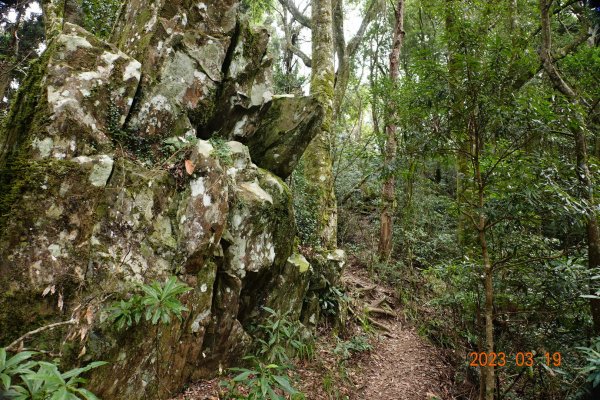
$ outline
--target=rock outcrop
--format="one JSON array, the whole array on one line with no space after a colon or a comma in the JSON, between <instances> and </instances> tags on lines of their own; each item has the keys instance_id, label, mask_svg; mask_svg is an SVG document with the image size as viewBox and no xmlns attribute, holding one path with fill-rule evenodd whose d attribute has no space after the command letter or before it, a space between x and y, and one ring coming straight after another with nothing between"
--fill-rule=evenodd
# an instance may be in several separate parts
<instances>
[{"instance_id":1,"label":"rock outcrop","mask_svg":"<svg viewBox=\"0 0 600 400\"><path fill-rule=\"evenodd\" d=\"M236 0L198 2L155 0L132 0L124 7L111 44L103 42L76 25L65 23L63 33L55 38L29 74L0 133L0 288L0 343L5 343L36 327L74 317L79 323L38 336L33 346L62 354L66 365L104 359L111 364L92 372L90 388L105 399L165 398L189 381L212 376L245 353L252 340L246 327L261 316L261 306L265 305L298 319L313 270L306 260L294 251L295 226L290 190L281 179L288 176L315 133L323 112L310 98L273 97L270 81L270 62L266 49L269 35L239 19ZM155 326L146 322L120 332L109 322L107 304L122 297L137 283L163 279L174 274L194 289L181 299L189 310L181 322Z\"/></svg>"}]
</instances>

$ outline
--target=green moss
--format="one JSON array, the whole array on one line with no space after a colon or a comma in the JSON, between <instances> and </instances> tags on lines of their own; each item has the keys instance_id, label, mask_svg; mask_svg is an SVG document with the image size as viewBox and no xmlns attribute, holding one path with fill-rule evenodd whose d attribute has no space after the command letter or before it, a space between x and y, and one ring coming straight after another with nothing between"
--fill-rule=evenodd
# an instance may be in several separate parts
<instances>
[{"instance_id":1,"label":"green moss","mask_svg":"<svg viewBox=\"0 0 600 400\"><path fill-rule=\"evenodd\" d=\"M0 129L0 227L2 227L12 204L16 201L20 185L19 180L30 178L22 175L22 168L26 166L30 157L29 150L32 137L43 128L48 117L47 108L47 100L44 92L43 79L45 75L50 54L55 50L51 44L51 48L47 49L39 59L32 63L29 72L17 94L9 113Z\"/></svg>"},{"instance_id":2,"label":"green moss","mask_svg":"<svg viewBox=\"0 0 600 400\"><path fill-rule=\"evenodd\" d=\"M101 220L108 216L109 211L108 204L102 203L104 204L100 204L96 209L96 214L98 219Z\"/></svg>"},{"instance_id":3,"label":"green moss","mask_svg":"<svg viewBox=\"0 0 600 400\"><path fill-rule=\"evenodd\" d=\"M212 155L213 155L218 159L222 166L232 166L233 162L231 155L231 151L227 141L219 137L212 137L209 141L213 147Z\"/></svg>"},{"instance_id":4,"label":"green moss","mask_svg":"<svg viewBox=\"0 0 600 400\"><path fill-rule=\"evenodd\" d=\"M138 43L138 48L143 49L147 49L151 44L152 40L154 36L152 33L147 33L142 36Z\"/></svg>"},{"instance_id":5,"label":"green moss","mask_svg":"<svg viewBox=\"0 0 600 400\"><path fill-rule=\"evenodd\" d=\"M50 308L44 300L29 292L19 290L17 295L14 290L8 290L6 291L0 291L0 345L7 345L24 333L37 327L44 325L50 313ZM0 279L3 288L11 288L10 283Z\"/></svg>"},{"instance_id":6,"label":"green moss","mask_svg":"<svg viewBox=\"0 0 600 400\"><path fill-rule=\"evenodd\" d=\"M202 127L206 126L215 114L217 100L216 99L216 93L212 93L208 98L200 102L200 104L193 110L188 112L188 117L191 123L195 126Z\"/></svg>"}]
</instances>

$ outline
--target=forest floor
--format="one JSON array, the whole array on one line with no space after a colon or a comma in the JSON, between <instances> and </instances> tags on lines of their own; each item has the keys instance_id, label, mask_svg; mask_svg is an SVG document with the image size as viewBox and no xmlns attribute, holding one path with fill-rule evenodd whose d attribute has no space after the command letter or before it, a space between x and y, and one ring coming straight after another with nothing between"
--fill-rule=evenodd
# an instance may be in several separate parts
<instances>
[{"instance_id":1,"label":"forest floor","mask_svg":"<svg viewBox=\"0 0 600 400\"><path fill-rule=\"evenodd\" d=\"M355 322L347 323L343 342L335 336L331 327L321 327L316 344L315 356L312 360L296 362L295 374L296 388L305 394L307 400L452 400L452 385L453 367L446 362L442 352L417 334L416 328L404 319L393 289L373 283L364 269L351 262L346 270L342 280L350 297L350 316ZM220 400L218 382L224 378L196 383L172 400ZM370 350L347 352L345 357L340 355L339 344L350 343L351 338L365 337L364 330L373 332L369 335ZM357 311L369 309L368 313Z\"/></svg>"}]
</instances>

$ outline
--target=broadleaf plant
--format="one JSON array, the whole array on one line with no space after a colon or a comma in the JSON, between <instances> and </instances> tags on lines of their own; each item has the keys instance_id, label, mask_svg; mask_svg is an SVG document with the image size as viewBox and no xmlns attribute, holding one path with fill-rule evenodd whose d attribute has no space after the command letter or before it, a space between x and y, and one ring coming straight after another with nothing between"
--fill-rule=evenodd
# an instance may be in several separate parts
<instances>
[{"instance_id":1,"label":"broadleaf plant","mask_svg":"<svg viewBox=\"0 0 600 400\"><path fill-rule=\"evenodd\" d=\"M160 321L164 324L169 324L173 316L180 320L182 319L182 313L189 310L180 302L179 297L192 289L188 286L178 281L176 277L171 277L163 284L156 282L140 285L139 288L143 294L135 294L127 300L121 300L114 303L109 309L111 313L110 318L119 330L138 324L143 316L146 321L151 321L152 325L157 325Z\"/></svg>"}]
</instances>

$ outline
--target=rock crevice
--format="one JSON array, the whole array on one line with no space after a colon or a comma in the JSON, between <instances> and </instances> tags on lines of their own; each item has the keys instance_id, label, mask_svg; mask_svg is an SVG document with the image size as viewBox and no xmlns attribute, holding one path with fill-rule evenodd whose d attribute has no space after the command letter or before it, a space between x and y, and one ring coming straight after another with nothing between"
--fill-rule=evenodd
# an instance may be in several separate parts
<instances>
[{"instance_id":1,"label":"rock crevice","mask_svg":"<svg viewBox=\"0 0 600 400\"><path fill-rule=\"evenodd\" d=\"M313 268L294 249L296 231L290 190L284 182L317 130L324 111L310 98L273 98L267 49L268 35L264 29L254 28L238 16L238 1L132 0L124 6L111 43L104 43L77 25L67 23L25 81L0 136L0 287L7 288L0 293L0 344L36 327L74 316L82 318L78 326L41 335L30 345L50 351L61 351L66 365L102 359L111 364L92 372L90 387L103 398L120 399L162 398L179 389L189 380L212 376L245 353L252 339L246 325L261 316L261 307L265 305L298 319ZM174 274L194 289L181 298L189 310L182 321L159 327L144 323L120 333L108 319L108 300L125 298L134 284L164 279ZM81 329L80 340L63 342L70 329Z\"/></svg>"}]
</instances>

